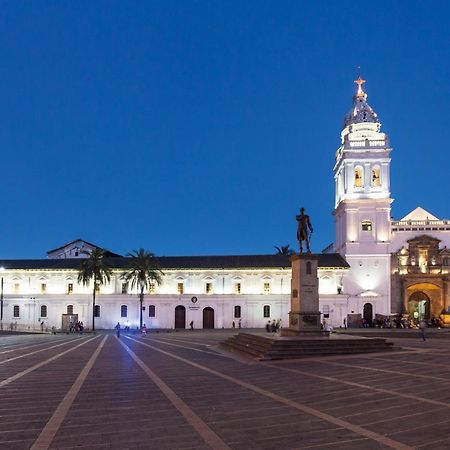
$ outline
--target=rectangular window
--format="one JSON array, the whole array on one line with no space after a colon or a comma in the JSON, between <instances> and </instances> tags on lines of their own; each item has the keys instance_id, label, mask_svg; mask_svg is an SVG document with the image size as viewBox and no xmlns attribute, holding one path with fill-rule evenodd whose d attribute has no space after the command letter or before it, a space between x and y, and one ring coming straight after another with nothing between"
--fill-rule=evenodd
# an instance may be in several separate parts
<instances>
[{"instance_id":1,"label":"rectangular window","mask_svg":"<svg viewBox=\"0 0 450 450\"><path fill-rule=\"evenodd\" d=\"M18 283L14 283L14 294L19 294L20 290L20 284Z\"/></svg>"},{"instance_id":2,"label":"rectangular window","mask_svg":"<svg viewBox=\"0 0 450 450\"><path fill-rule=\"evenodd\" d=\"M126 282L122 283L122 285L121 290L122 294L127 294L128 292L128 284L129 283Z\"/></svg>"},{"instance_id":3,"label":"rectangular window","mask_svg":"<svg viewBox=\"0 0 450 450\"><path fill-rule=\"evenodd\" d=\"M15 318L19 318L20 316L20 309L19 305L14 305L13 308L13 317Z\"/></svg>"},{"instance_id":4,"label":"rectangular window","mask_svg":"<svg viewBox=\"0 0 450 450\"><path fill-rule=\"evenodd\" d=\"M67 314L69 315L73 315L73 305L67 305Z\"/></svg>"},{"instance_id":5,"label":"rectangular window","mask_svg":"<svg viewBox=\"0 0 450 450\"><path fill-rule=\"evenodd\" d=\"M325 318L329 318L330 310L330 306L328 305L323 305L322 308L323 317Z\"/></svg>"},{"instance_id":6,"label":"rectangular window","mask_svg":"<svg viewBox=\"0 0 450 450\"><path fill-rule=\"evenodd\" d=\"M155 305L149 305L149 317L155 317L155 311L156 313L155 309L156 311Z\"/></svg>"},{"instance_id":7,"label":"rectangular window","mask_svg":"<svg viewBox=\"0 0 450 450\"><path fill-rule=\"evenodd\" d=\"M155 283L149 283L149 292L150 294L154 294L155 292Z\"/></svg>"},{"instance_id":8,"label":"rectangular window","mask_svg":"<svg viewBox=\"0 0 450 450\"><path fill-rule=\"evenodd\" d=\"M239 282L237 283L235 283L234 290L235 294L241 294L241 283Z\"/></svg>"},{"instance_id":9,"label":"rectangular window","mask_svg":"<svg viewBox=\"0 0 450 450\"><path fill-rule=\"evenodd\" d=\"M47 318L47 306L45 305L41 305L40 312L42 313L40 314L41 318Z\"/></svg>"},{"instance_id":10,"label":"rectangular window","mask_svg":"<svg viewBox=\"0 0 450 450\"><path fill-rule=\"evenodd\" d=\"M95 286L95 292L96 294L100 293L100 284L97 283Z\"/></svg>"},{"instance_id":11,"label":"rectangular window","mask_svg":"<svg viewBox=\"0 0 450 450\"><path fill-rule=\"evenodd\" d=\"M241 318L241 306L235 306L234 309L234 318Z\"/></svg>"},{"instance_id":12,"label":"rectangular window","mask_svg":"<svg viewBox=\"0 0 450 450\"><path fill-rule=\"evenodd\" d=\"M264 295L265 294L269 294L271 291L271 286L269 282L265 282L263 288Z\"/></svg>"},{"instance_id":13,"label":"rectangular window","mask_svg":"<svg viewBox=\"0 0 450 450\"><path fill-rule=\"evenodd\" d=\"M47 290L47 288L46 283L41 283L41 294L45 294Z\"/></svg>"},{"instance_id":14,"label":"rectangular window","mask_svg":"<svg viewBox=\"0 0 450 450\"><path fill-rule=\"evenodd\" d=\"M213 284L209 282L208 281L205 285L205 293L208 294L212 294L213 292Z\"/></svg>"},{"instance_id":15,"label":"rectangular window","mask_svg":"<svg viewBox=\"0 0 450 450\"><path fill-rule=\"evenodd\" d=\"M270 305L264 305L263 310L263 317L266 318L270 318Z\"/></svg>"},{"instance_id":16,"label":"rectangular window","mask_svg":"<svg viewBox=\"0 0 450 450\"><path fill-rule=\"evenodd\" d=\"M121 308L121 316L122 318L126 318L127 316L127 305L122 305Z\"/></svg>"},{"instance_id":17,"label":"rectangular window","mask_svg":"<svg viewBox=\"0 0 450 450\"><path fill-rule=\"evenodd\" d=\"M95 305L94 314L95 317L99 318L100 316L100 305Z\"/></svg>"},{"instance_id":18,"label":"rectangular window","mask_svg":"<svg viewBox=\"0 0 450 450\"><path fill-rule=\"evenodd\" d=\"M73 292L73 283L68 283L67 288L67 292L68 294L72 294Z\"/></svg>"},{"instance_id":19,"label":"rectangular window","mask_svg":"<svg viewBox=\"0 0 450 450\"><path fill-rule=\"evenodd\" d=\"M180 293L180 295L184 293L184 283L180 282L178 283L177 284L177 291L179 295Z\"/></svg>"}]
</instances>

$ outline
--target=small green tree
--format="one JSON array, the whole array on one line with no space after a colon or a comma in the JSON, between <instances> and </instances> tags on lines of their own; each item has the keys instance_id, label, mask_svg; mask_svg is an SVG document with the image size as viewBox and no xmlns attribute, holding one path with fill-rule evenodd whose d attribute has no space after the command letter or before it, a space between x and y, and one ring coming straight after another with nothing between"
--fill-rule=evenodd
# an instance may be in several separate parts
<instances>
[{"instance_id":1,"label":"small green tree","mask_svg":"<svg viewBox=\"0 0 450 450\"><path fill-rule=\"evenodd\" d=\"M95 310L96 292L97 286L106 284L110 282L111 274L112 272L105 262L105 251L99 248L95 248L90 252L84 252L90 256L82 260L82 261L78 270L78 282L86 286L90 284L91 280L93 281L93 292L92 315L92 330L95 331Z\"/></svg>"},{"instance_id":2,"label":"small green tree","mask_svg":"<svg viewBox=\"0 0 450 450\"><path fill-rule=\"evenodd\" d=\"M164 275L154 254L142 248L138 250L135 250L127 255L130 259L127 269L122 276L125 281L130 284L131 289L137 287L139 291L140 315L140 329L142 329L143 321L142 312L145 290L149 291L151 286L154 284L158 285L162 283L162 276Z\"/></svg>"}]
</instances>

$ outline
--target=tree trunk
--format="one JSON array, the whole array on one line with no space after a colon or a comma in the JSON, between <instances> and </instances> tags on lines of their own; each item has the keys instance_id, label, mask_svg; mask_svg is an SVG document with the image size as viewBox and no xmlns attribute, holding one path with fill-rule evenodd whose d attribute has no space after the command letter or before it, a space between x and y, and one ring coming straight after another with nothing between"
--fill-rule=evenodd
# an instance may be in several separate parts
<instances>
[{"instance_id":1,"label":"tree trunk","mask_svg":"<svg viewBox=\"0 0 450 450\"><path fill-rule=\"evenodd\" d=\"M142 330L143 322L143 306L144 294L144 290L145 289L141 288L140 297L139 302L140 300L140 330Z\"/></svg>"},{"instance_id":2,"label":"tree trunk","mask_svg":"<svg viewBox=\"0 0 450 450\"><path fill-rule=\"evenodd\" d=\"M92 315L93 313L92 320L92 331L95 331L95 308L96 290L96 280L94 277L93 299L93 304Z\"/></svg>"}]
</instances>

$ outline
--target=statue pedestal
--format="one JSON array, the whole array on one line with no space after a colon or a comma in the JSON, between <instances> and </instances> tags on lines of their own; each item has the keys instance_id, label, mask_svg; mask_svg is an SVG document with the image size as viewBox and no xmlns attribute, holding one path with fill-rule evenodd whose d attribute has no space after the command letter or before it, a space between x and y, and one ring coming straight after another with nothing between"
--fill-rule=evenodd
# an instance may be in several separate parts
<instances>
[{"instance_id":1,"label":"statue pedestal","mask_svg":"<svg viewBox=\"0 0 450 450\"><path fill-rule=\"evenodd\" d=\"M280 331L282 336L328 337L330 332L321 330L319 304L318 281L317 273L318 263L318 256L311 254L298 254L291 257L292 267L291 304L291 310L289 314L289 328L284 328Z\"/></svg>"}]
</instances>

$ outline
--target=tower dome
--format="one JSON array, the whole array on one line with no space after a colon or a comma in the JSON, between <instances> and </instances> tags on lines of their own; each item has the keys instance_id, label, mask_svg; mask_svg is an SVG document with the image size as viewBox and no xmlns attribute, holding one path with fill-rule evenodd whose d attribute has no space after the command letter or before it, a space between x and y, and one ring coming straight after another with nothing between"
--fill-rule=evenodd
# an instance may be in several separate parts
<instances>
[{"instance_id":1,"label":"tower dome","mask_svg":"<svg viewBox=\"0 0 450 450\"><path fill-rule=\"evenodd\" d=\"M350 125L360 123L380 123L376 113L372 108L367 102L367 95L362 88L362 86L366 81L359 77L355 82L358 86L357 92L353 98L353 108L346 114L344 122L344 128Z\"/></svg>"}]
</instances>

